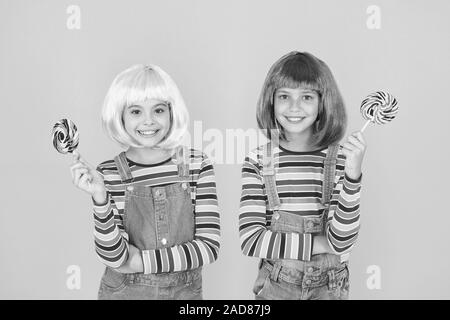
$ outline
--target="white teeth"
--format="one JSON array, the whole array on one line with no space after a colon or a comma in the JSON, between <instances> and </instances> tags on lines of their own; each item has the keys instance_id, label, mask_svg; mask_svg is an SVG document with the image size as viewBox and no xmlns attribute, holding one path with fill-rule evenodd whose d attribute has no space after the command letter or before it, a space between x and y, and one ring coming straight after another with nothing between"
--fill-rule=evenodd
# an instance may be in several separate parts
<instances>
[{"instance_id":1,"label":"white teeth","mask_svg":"<svg viewBox=\"0 0 450 320\"><path fill-rule=\"evenodd\" d=\"M300 121L300 120L304 118L301 117L287 117L288 120L294 122Z\"/></svg>"},{"instance_id":2,"label":"white teeth","mask_svg":"<svg viewBox=\"0 0 450 320\"><path fill-rule=\"evenodd\" d=\"M142 135L152 135L156 133L158 131L154 130L150 130L144 131L138 130L138 133Z\"/></svg>"}]
</instances>

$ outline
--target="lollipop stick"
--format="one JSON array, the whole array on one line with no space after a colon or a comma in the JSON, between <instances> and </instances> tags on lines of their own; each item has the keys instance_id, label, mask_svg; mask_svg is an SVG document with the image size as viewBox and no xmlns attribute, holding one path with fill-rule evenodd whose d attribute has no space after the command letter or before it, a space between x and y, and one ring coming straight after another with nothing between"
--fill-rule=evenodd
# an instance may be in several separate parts
<instances>
[{"instance_id":1,"label":"lollipop stick","mask_svg":"<svg viewBox=\"0 0 450 320\"><path fill-rule=\"evenodd\" d=\"M363 127L360 131L360 132L364 132L364 131L368 125L371 121L372 120L367 120Z\"/></svg>"}]
</instances>

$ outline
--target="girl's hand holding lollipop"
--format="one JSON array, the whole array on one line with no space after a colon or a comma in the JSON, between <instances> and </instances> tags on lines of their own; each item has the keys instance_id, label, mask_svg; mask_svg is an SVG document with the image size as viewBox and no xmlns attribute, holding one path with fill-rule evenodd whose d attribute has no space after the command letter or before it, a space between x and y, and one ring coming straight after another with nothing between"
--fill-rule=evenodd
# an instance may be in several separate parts
<instances>
[{"instance_id":1,"label":"girl's hand holding lollipop","mask_svg":"<svg viewBox=\"0 0 450 320\"><path fill-rule=\"evenodd\" d=\"M74 185L80 189L90 194L97 204L102 204L106 202L107 198L106 187L105 189L103 178L95 169L82 158L76 149L79 143L79 136L76 125L70 119L62 119L55 124L52 131L53 145L58 152L62 154L72 153L74 158L73 164L70 169Z\"/></svg>"},{"instance_id":2,"label":"girl's hand holding lollipop","mask_svg":"<svg viewBox=\"0 0 450 320\"><path fill-rule=\"evenodd\" d=\"M346 157L345 169L345 173L349 178L354 180L358 180L361 175L362 169L362 164L366 148L366 143L363 136L362 132L356 131L351 134L343 145L342 152Z\"/></svg>"},{"instance_id":3,"label":"girl's hand holding lollipop","mask_svg":"<svg viewBox=\"0 0 450 320\"><path fill-rule=\"evenodd\" d=\"M84 160L77 151L73 152L74 158L73 164L70 168L72 176L72 180L75 186L91 195L96 204L102 204L106 203L107 199L107 195L106 190L104 183L103 177L99 174L97 170Z\"/></svg>"},{"instance_id":4,"label":"girl's hand holding lollipop","mask_svg":"<svg viewBox=\"0 0 450 320\"><path fill-rule=\"evenodd\" d=\"M366 147L366 143L362 134L370 122L378 124L385 124L394 119L398 111L397 99L388 92L378 91L369 95L362 101L360 109L362 115L366 122L361 130L352 133L343 145L343 153L346 157L346 164L345 171L348 177L357 181L361 173L361 167Z\"/></svg>"}]
</instances>

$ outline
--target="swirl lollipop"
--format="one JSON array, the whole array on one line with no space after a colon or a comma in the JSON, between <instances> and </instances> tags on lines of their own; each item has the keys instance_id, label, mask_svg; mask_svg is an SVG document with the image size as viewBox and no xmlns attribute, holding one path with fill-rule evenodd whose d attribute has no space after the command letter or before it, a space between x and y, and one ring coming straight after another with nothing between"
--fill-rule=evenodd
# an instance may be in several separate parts
<instances>
[{"instance_id":1,"label":"swirl lollipop","mask_svg":"<svg viewBox=\"0 0 450 320\"><path fill-rule=\"evenodd\" d=\"M67 119L62 119L53 126L52 134L53 146L58 152L62 154L73 153L78 146L79 142L79 134L76 126L71 120ZM78 151L74 154L75 160L80 161L87 166L89 165L80 158ZM92 177L89 177L87 181L89 188L91 187Z\"/></svg>"},{"instance_id":2,"label":"swirl lollipop","mask_svg":"<svg viewBox=\"0 0 450 320\"><path fill-rule=\"evenodd\" d=\"M382 91L378 91L369 95L362 101L360 109L361 113L363 117L367 121L361 130L362 133L366 128L369 123L372 122L379 124L384 124L394 119L398 111L397 101L396 98L389 93Z\"/></svg>"},{"instance_id":3,"label":"swirl lollipop","mask_svg":"<svg viewBox=\"0 0 450 320\"><path fill-rule=\"evenodd\" d=\"M62 119L56 123L53 127L52 133L53 145L58 152L62 154L72 153L77 147L79 143L79 136L76 125L72 121L68 119Z\"/></svg>"}]
</instances>

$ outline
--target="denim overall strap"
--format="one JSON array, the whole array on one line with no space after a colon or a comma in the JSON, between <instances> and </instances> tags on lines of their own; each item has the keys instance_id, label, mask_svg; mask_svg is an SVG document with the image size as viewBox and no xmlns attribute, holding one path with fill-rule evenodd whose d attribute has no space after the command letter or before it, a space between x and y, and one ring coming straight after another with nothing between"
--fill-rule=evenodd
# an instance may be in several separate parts
<instances>
[{"instance_id":1,"label":"denim overall strap","mask_svg":"<svg viewBox=\"0 0 450 320\"><path fill-rule=\"evenodd\" d=\"M317 233L324 234L326 229L326 224L328 220L328 211L333 190L336 168L336 156L339 148L337 144L329 146L327 154L324 161L324 173L321 204L322 203L324 210L320 217L295 217L284 214L282 220L289 225L297 225L298 229L302 233ZM276 182L273 157L273 151L272 144L269 143L263 147L263 157L262 161L263 167L263 175L265 186L266 195L268 199L268 209L274 211L274 219L280 222L280 216L281 212L279 211L281 204L276 188ZM279 228L275 224L274 228Z\"/></svg>"},{"instance_id":2,"label":"denim overall strap","mask_svg":"<svg viewBox=\"0 0 450 320\"><path fill-rule=\"evenodd\" d=\"M328 147L328 151L324 163L324 175L322 193L322 198L321 203L328 208L329 207L334 187L335 173L336 172L337 154L339 149L339 145L331 145Z\"/></svg>"},{"instance_id":3,"label":"denim overall strap","mask_svg":"<svg viewBox=\"0 0 450 320\"><path fill-rule=\"evenodd\" d=\"M178 146L176 152L176 157L174 161L177 165L178 175L181 181L181 185L184 190L188 190L192 197L190 186L190 179L191 179L189 167L189 155L188 148L184 146Z\"/></svg>"},{"instance_id":4,"label":"denim overall strap","mask_svg":"<svg viewBox=\"0 0 450 320\"><path fill-rule=\"evenodd\" d=\"M262 171L265 188L266 193L268 201L268 210L275 211L279 209L281 205L276 188L276 182L275 173L273 152L272 143L270 142L263 146L262 163L263 166Z\"/></svg>"},{"instance_id":5,"label":"denim overall strap","mask_svg":"<svg viewBox=\"0 0 450 320\"><path fill-rule=\"evenodd\" d=\"M122 182L130 182L134 181L132 176L131 171L128 165L125 152L121 152L119 155L114 158L114 161L117 167L122 180Z\"/></svg>"},{"instance_id":6,"label":"denim overall strap","mask_svg":"<svg viewBox=\"0 0 450 320\"><path fill-rule=\"evenodd\" d=\"M321 202L324 207L323 216L323 234L325 234L328 220L330 204L334 187L335 174L336 172L337 154L339 149L339 145L329 145L326 157L324 161L324 168L322 192L322 197Z\"/></svg>"},{"instance_id":7,"label":"denim overall strap","mask_svg":"<svg viewBox=\"0 0 450 320\"><path fill-rule=\"evenodd\" d=\"M189 153L186 146L178 146L175 153L176 153L176 158L174 162L177 164L178 174L179 177L185 182L189 181L190 177L189 166Z\"/></svg>"}]
</instances>

